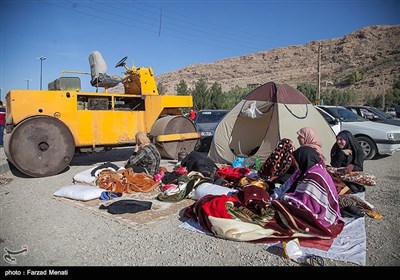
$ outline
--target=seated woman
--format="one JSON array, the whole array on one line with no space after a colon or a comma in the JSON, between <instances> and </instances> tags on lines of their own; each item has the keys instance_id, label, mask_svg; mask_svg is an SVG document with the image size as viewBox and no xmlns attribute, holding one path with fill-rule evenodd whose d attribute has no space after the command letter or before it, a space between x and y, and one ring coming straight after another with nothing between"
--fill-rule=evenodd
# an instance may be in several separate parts
<instances>
[{"instance_id":1,"label":"seated woman","mask_svg":"<svg viewBox=\"0 0 400 280\"><path fill-rule=\"evenodd\" d=\"M336 138L336 142L333 146L331 150L331 167L345 167L349 172L354 171L363 171L364 154L362 148L358 142L352 134L348 130L344 130L339 132Z\"/></svg>"},{"instance_id":2,"label":"seated woman","mask_svg":"<svg viewBox=\"0 0 400 280\"><path fill-rule=\"evenodd\" d=\"M320 139L313 128L309 127L304 127L297 131L298 138L297 136L297 138L300 145L301 146L308 146L312 148L318 153L319 157L325 161L326 160L323 154L322 147L322 143Z\"/></svg>"},{"instance_id":3,"label":"seated woman","mask_svg":"<svg viewBox=\"0 0 400 280\"><path fill-rule=\"evenodd\" d=\"M161 156L157 148L152 144L150 140L144 132L138 132L135 136L136 145L135 147L135 151L125 164L125 168L132 168L135 173L139 173L144 172L148 174L153 175L159 172Z\"/></svg>"},{"instance_id":4,"label":"seated woman","mask_svg":"<svg viewBox=\"0 0 400 280\"><path fill-rule=\"evenodd\" d=\"M322 226L327 227L337 224L341 217L337 191L331 177L327 171L323 162L316 151L312 148L307 146L302 146L294 151L292 155L299 169L291 176L287 182L275 191L271 198L283 200L296 207L307 210L313 214L316 219Z\"/></svg>"},{"instance_id":5,"label":"seated woman","mask_svg":"<svg viewBox=\"0 0 400 280\"><path fill-rule=\"evenodd\" d=\"M358 142L352 134L348 130L344 130L339 132L336 138L336 142L333 146L331 150L331 166L337 168L346 168L346 172L359 171L363 171L364 154L362 148ZM346 183L353 193L361 192L365 191L364 186L354 183Z\"/></svg>"},{"instance_id":6,"label":"seated woman","mask_svg":"<svg viewBox=\"0 0 400 280\"><path fill-rule=\"evenodd\" d=\"M287 181L296 169L297 168L293 165L292 154L294 147L293 143L290 139L284 138L280 140L280 141L274 151L273 151L262 165L258 172L258 175L267 182L274 183L282 184Z\"/></svg>"}]
</instances>

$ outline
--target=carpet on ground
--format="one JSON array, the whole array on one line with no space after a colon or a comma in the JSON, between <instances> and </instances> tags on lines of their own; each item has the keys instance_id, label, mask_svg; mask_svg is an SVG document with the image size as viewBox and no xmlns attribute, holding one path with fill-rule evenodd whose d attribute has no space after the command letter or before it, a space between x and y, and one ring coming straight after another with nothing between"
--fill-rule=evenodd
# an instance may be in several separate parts
<instances>
[{"instance_id":1,"label":"carpet on ground","mask_svg":"<svg viewBox=\"0 0 400 280\"><path fill-rule=\"evenodd\" d=\"M191 200L185 200L175 203L168 203L157 200L157 195L161 192L158 190L153 190L153 191L146 193L135 192L130 194L123 194L120 198L104 201L106 200L95 199L87 201L80 201L61 197L53 196L54 199L61 202L66 203L73 206L116 221L134 228L139 229L148 228L150 225L159 224L170 220L179 218L179 212L194 202ZM106 207L111 204L122 200L133 200L147 202L151 202L151 209L135 213L111 214L105 209L98 209L102 204Z\"/></svg>"}]
</instances>

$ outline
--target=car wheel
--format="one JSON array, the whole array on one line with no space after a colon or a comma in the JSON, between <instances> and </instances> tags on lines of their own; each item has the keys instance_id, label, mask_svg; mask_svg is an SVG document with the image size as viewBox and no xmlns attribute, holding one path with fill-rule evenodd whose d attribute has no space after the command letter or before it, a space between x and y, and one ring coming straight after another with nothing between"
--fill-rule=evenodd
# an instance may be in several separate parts
<instances>
[{"instance_id":1,"label":"car wheel","mask_svg":"<svg viewBox=\"0 0 400 280\"><path fill-rule=\"evenodd\" d=\"M361 137L357 137L357 140L363 149L364 155L365 160L369 160L373 158L374 158L377 153L377 149L375 144L370 138L363 136L359 136Z\"/></svg>"}]
</instances>

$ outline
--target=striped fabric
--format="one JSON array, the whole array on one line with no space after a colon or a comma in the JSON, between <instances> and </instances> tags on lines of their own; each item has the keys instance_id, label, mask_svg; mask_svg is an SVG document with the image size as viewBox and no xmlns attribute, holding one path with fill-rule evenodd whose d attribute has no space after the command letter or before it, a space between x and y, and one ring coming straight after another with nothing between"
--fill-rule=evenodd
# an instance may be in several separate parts
<instances>
[{"instance_id":1,"label":"striped fabric","mask_svg":"<svg viewBox=\"0 0 400 280\"><path fill-rule=\"evenodd\" d=\"M283 200L299 208L308 210L321 224L326 227L336 224L341 217L338 199L338 195L332 179L325 169L321 164L316 164L307 171L302 179L298 183L295 192L286 194L283 196ZM294 182L300 174L298 171L294 175Z\"/></svg>"}]
</instances>

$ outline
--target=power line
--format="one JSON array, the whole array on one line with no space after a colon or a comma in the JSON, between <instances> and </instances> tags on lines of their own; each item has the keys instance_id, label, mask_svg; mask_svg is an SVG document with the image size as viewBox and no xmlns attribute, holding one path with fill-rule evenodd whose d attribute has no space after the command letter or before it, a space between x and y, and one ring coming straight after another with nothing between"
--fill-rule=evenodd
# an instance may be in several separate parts
<instances>
[{"instance_id":1,"label":"power line","mask_svg":"<svg viewBox=\"0 0 400 280\"><path fill-rule=\"evenodd\" d=\"M237 36L233 38L235 42L218 39L224 36L221 34L213 34L208 32L204 32L200 30L191 28L186 25L184 31L166 26L164 26L164 30L173 32L173 34L167 32L168 36L177 38L188 41L193 41L198 43L202 43L208 45L217 46L223 48L235 50L242 50L243 47L249 47L245 44L241 44L242 40ZM155 27L160 24L155 23L160 21L153 17L149 17L145 15L140 14L140 17L152 20L154 24L142 21L121 15L121 13L116 14L111 12L107 9L107 14L115 15L123 18ZM214 35L214 37L204 36L197 35L197 39L204 39L214 43L216 42L220 43L225 44L225 46L221 45L212 44L201 41L190 39L186 37L177 36L176 34L183 33L183 35L194 36L192 35L196 34L191 31L199 31L207 35L209 34ZM99 4L115 10L123 12L127 12L127 10L106 4L102 2L97 4ZM171 24L174 26L178 26L179 29L183 27L175 24ZM91 7L81 4L80 5L91 9ZM136 14L134 8L134 12L129 11L130 14ZM133 8L133 6L128 4L124 4L125 6L129 6ZM97 9L96 10L103 12L103 10ZM231 47L236 46L240 48ZM164 17L168 17L165 15L164 13ZM227 44L230 47L226 47Z\"/></svg>"},{"instance_id":2,"label":"power line","mask_svg":"<svg viewBox=\"0 0 400 280\"><path fill-rule=\"evenodd\" d=\"M166 9L163 10L169 13L164 15L165 18L171 18L172 20L176 20L184 23L183 27L187 28L187 23L200 27L205 29L207 33L216 35L217 36L223 36L241 40L251 40L257 44L261 43L265 37L261 38L259 35L253 34L247 30L242 30L234 29L230 26L225 26L209 22L202 19L198 19L191 17ZM140 3L139 9L146 11L141 6L147 6L153 9L157 9L155 7L146 3ZM269 43L274 42L279 42L286 43L286 41L280 40L275 38L271 38L271 40L268 40ZM210 33L210 31L215 31L217 27L220 32L216 33ZM169 16L169 14L174 14L178 16L178 17ZM126 5L133 7L131 3L126 3ZM213 28L204 28L206 24L207 25ZM185 20L185 18L189 20ZM227 2L231 3L230 1Z\"/></svg>"},{"instance_id":3,"label":"power line","mask_svg":"<svg viewBox=\"0 0 400 280\"><path fill-rule=\"evenodd\" d=\"M182 15L179 19L162 12L164 35L182 40L194 42L226 49L239 50L250 47L255 50L258 45L260 49L266 49L265 45L260 43L262 38L255 38L247 36L243 36L244 33L238 33L225 32L232 29L227 27L220 32L214 28L208 28L204 30L205 25L197 23L191 18ZM156 9L155 7L141 2L139 7L132 6L132 4L124 2L124 8L118 7L119 1L113 1L113 6L103 2L92 1L97 4L90 6L83 4L87 2L82 1L77 5L72 8L63 6L63 4L74 4L73 2L66 0L63 3L59 2L53 2L38 0L43 3L84 15L94 17L101 20L115 23L130 27L161 35L161 14L159 19L145 15L150 11L143 8L142 6L147 6L152 9ZM126 19L137 24L133 25L119 20L115 20L113 16ZM129 10L129 17L121 15L121 12L127 12L126 6L133 8L133 11ZM101 9L97 6L104 6L118 11L118 13L111 12L110 9ZM145 11L145 14L139 14L135 11L139 9ZM199 26L202 28L193 28L187 25L189 23L195 26ZM208 25L218 26L205 21L201 21ZM145 18L145 21L137 19L137 17ZM100 13L93 14L92 11L99 11ZM181 18L182 17L192 19L190 21ZM81 9L82 7L88 9L88 12ZM165 10L172 14L180 14ZM136 18L132 17L131 14L136 14ZM257 42L249 44L249 41ZM102 16L101 14L107 15L107 17ZM149 26L146 29L143 25ZM169 27L174 26L179 29ZM246 35L251 35L248 31ZM188 37L195 36L194 39ZM158 32L155 30L158 26ZM185 37L180 36L182 33ZM150 13L154 15L157 13ZM174 23L176 20L178 24Z\"/></svg>"}]
</instances>

